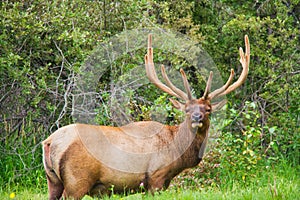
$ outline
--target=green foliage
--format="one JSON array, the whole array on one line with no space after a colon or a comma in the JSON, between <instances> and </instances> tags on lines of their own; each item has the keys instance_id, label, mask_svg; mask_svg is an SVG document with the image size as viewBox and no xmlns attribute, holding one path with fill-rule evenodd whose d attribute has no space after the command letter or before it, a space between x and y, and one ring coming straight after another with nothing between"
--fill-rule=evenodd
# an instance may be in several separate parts
<instances>
[{"instance_id":1,"label":"green foliage","mask_svg":"<svg viewBox=\"0 0 300 200\"><path fill-rule=\"evenodd\" d=\"M220 176L224 177L229 176L235 176L237 181L238 180L246 183L246 179L249 176L256 176L256 172L259 162L262 158L262 151L261 140L262 128L256 124L261 116L257 111L257 106L253 103L246 102L245 109L242 113L238 114L235 109L231 109L228 118L231 120L228 120L228 129L226 126L222 134L218 139L216 149L218 149L220 166ZM231 130L230 126L236 127L236 124L241 124L243 128L240 133Z\"/></svg>"},{"instance_id":2,"label":"green foliage","mask_svg":"<svg viewBox=\"0 0 300 200\"><path fill-rule=\"evenodd\" d=\"M299 164L299 126L300 122L299 113L300 102L299 93L299 80L300 76L299 67L299 59L300 55L299 48L299 1L295 0L288 3L280 1L263 1L239 3L234 1L221 1L214 3L207 1L202 1L202 4L196 5L196 3L194 8L199 10L194 12L193 18L195 22L201 23L200 30L204 38L203 43L204 48L209 51L211 55L226 79L230 67L236 68L235 70L237 74L242 70L237 58L237 46L245 46L242 42L243 35L248 34L251 46L251 57L249 74L246 83L238 90L231 94L229 98L233 106L236 113L244 112L243 102L248 100L255 103L258 116L255 124L251 125L255 132L261 132L261 142L260 146L263 147L267 154L272 157L283 157L289 159L296 164ZM241 130L245 131L244 123L232 125L232 135L240 134ZM209 20L205 20L199 21L201 16ZM204 17L203 12L208 14ZM245 120L249 115L245 115Z\"/></svg>"}]
</instances>

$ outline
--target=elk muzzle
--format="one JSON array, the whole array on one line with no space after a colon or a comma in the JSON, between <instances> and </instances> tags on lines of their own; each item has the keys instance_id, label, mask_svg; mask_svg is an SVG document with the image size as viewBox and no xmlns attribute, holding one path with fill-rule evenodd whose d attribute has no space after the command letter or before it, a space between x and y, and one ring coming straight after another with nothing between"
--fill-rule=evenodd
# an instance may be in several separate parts
<instances>
[{"instance_id":1,"label":"elk muzzle","mask_svg":"<svg viewBox=\"0 0 300 200\"><path fill-rule=\"evenodd\" d=\"M197 128L197 127L201 128L203 125L204 114L203 114L200 112L194 112L191 117L191 122L192 128Z\"/></svg>"}]
</instances>

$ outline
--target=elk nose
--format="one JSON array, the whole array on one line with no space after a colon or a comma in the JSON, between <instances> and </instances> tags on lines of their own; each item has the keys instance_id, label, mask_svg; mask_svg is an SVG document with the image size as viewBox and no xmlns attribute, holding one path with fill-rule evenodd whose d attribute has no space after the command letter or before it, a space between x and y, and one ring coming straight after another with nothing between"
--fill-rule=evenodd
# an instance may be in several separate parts
<instances>
[{"instance_id":1,"label":"elk nose","mask_svg":"<svg viewBox=\"0 0 300 200\"><path fill-rule=\"evenodd\" d=\"M194 113L193 112L192 117L193 121L197 121L198 122L202 120L203 120L203 114L198 112Z\"/></svg>"}]
</instances>

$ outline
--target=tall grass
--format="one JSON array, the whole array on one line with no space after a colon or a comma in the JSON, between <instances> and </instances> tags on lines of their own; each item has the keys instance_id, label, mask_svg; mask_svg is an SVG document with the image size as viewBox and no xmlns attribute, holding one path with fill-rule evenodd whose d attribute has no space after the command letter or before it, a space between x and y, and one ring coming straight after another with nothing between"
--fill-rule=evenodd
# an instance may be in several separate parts
<instances>
[{"instance_id":1,"label":"tall grass","mask_svg":"<svg viewBox=\"0 0 300 200\"><path fill-rule=\"evenodd\" d=\"M40 142L42 140L43 136L47 132L43 126L39 124L33 124L33 121L30 119L23 119L17 126L11 121L6 121L2 124L0 124L0 132L2 132L0 143L0 170L0 184L2 189L5 188L10 190L15 190L15 188L22 188L26 187L33 188L43 188L44 186L45 175L42 169L42 150Z\"/></svg>"},{"instance_id":2,"label":"tall grass","mask_svg":"<svg viewBox=\"0 0 300 200\"><path fill-rule=\"evenodd\" d=\"M300 193L300 175L299 177L300 168L292 166L283 161L272 167L261 166L257 172L257 176L247 180L247 184L233 176L221 177L222 179L226 179L220 185L206 186L197 188L193 182L187 180L194 178L190 175L177 177L174 181L177 182L183 181L183 185L174 184L167 190L155 194L154 196L150 194L139 193L126 196L113 194L111 197L103 197L107 200L134 200L138 199L149 200L177 199L179 200L202 199L220 199L229 200L233 199L238 200L265 199L263 200L288 199L292 200L299 199ZM2 188L0 191L0 199L12 199L9 195L15 194L14 199L47 199L46 184L45 179L43 183L44 188L34 188L18 187ZM93 197L86 196L82 199L87 200L94 199Z\"/></svg>"}]
</instances>

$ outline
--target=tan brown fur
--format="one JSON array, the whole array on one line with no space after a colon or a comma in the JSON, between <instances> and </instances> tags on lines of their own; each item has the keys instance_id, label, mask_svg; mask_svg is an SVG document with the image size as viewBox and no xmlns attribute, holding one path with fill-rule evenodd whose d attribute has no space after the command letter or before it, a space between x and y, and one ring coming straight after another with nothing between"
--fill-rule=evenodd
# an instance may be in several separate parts
<instances>
[{"instance_id":1,"label":"tan brown fur","mask_svg":"<svg viewBox=\"0 0 300 200\"><path fill-rule=\"evenodd\" d=\"M86 147L76 134L75 127L79 130L90 130L86 127L91 127L90 131L101 127L92 126L81 124L68 125L70 132L60 129L43 142L44 148L44 162L47 176L50 178L48 180L50 199L55 199L60 197L61 189L63 185L64 197L71 197L77 199L82 198L85 194L98 195L109 194L112 186L115 193L124 193L124 191L139 190L142 182L146 190L153 191L158 189L167 188L172 178L182 171L183 169L197 165L201 160L197 158L199 149L201 145L201 141L204 137L198 134L193 143L182 156L170 164L161 168L154 169L149 160L149 168L145 170L145 173L129 173L116 170L109 167L102 163L87 151ZM161 132L167 132L168 138L158 138L161 144L165 144L167 140L172 140L172 137L184 130L185 123L181 126L163 126L166 128ZM63 150L63 153L56 153L54 149L60 142L56 141L64 138L60 134L69 135L72 139L68 147ZM146 124L142 124L141 131L143 131L142 127ZM142 123L132 123L137 125ZM109 127L110 131L114 127ZM188 137L193 137L192 133Z\"/></svg>"}]
</instances>

